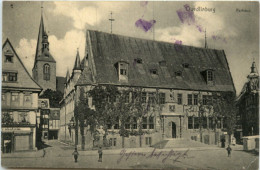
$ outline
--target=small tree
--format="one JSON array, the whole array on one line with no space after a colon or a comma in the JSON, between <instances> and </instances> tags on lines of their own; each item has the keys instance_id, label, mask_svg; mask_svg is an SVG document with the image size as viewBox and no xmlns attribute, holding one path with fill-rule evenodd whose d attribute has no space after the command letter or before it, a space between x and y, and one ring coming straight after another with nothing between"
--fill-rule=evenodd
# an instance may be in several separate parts
<instances>
[{"instance_id":1,"label":"small tree","mask_svg":"<svg viewBox=\"0 0 260 170\"><path fill-rule=\"evenodd\" d=\"M42 95L40 95L40 98L48 98L50 103L50 107L59 108L60 108L60 104L58 103L62 100L63 96L63 93L59 92L61 91L56 91L49 89L48 89L44 91Z\"/></svg>"},{"instance_id":2,"label":"small tree","mask_svg":"<svg viewBox=\"0 0 260 170\"><path fill-rule=\"evenodd\" d=\"M222 92L220 93L213 93L213 105L212 103L213 114L212 114L215 120L216 121L219 117L223 118L227 121L222 122L225 124L226 128L225 128L229 136L229 145L231 141L231 136L235 130L236 124L237 107L235 105L235 94L231 92ZM215 133L217 127L215 122L215 127L214 125Z\"/></svg>"}]
</instances>

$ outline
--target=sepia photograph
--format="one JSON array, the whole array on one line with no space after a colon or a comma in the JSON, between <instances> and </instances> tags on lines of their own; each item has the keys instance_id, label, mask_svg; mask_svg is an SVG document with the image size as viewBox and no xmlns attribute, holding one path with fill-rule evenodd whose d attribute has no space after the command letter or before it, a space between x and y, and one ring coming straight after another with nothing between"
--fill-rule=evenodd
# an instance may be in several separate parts
<instances>
[{"instance_id":1,"label":"sepia photograph","mask_svg":"<svg viewBox=\"0 0 260 170\"><path fill-rule=\"evenodd\" d=\"M87 169L182 169L259 170L259 1L76 1L2 1L2 30L1 133L1 169L51 169L55 168L64 169L82 168Z\"/></svg>"}]
</instances>

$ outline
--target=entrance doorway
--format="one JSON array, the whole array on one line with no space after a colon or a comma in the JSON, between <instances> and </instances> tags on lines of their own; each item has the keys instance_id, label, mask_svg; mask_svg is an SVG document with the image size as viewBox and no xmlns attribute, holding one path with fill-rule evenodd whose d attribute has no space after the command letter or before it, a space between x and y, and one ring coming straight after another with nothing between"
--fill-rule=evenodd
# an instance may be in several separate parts
<instances>
[{"instance_id":1,"label":"entrance doorway","mask_svg":"<svg viewBox=\"0 0 260 170\"><path fill-rule=\"evenodd\" d=\"M54 140L58 139L58 130L53 130L49 131L49 140Z\"/></svg>"},{"instance_id":2,"label":"entrance doorway","mask_svg":"<svg viewBox=\"0 0 260 170\"><path fill-rule=\"evenodd\" d=\"M12 137L12 133L2 133L2 152L5 153L11 153L12 151L12 142L13 144Z\"/></svg>"},{"instance_id":3,"label":"entrance doorway","mask_svg":"<svg viewBox=\"0 0 260 170\"><path fill-rule=\"evenodd\" d=\"M172 124L172 138L176 138L176 125L173 121Z\"/></svg>"}]
</instances>

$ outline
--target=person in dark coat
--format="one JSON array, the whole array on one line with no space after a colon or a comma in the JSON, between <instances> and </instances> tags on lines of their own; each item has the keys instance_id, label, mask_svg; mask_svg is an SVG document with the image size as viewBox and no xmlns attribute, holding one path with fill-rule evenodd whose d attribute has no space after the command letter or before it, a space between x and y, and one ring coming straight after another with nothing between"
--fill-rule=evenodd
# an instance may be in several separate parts
<instances>
[{"instance_id":1,"label":"person in dark coat","mask_svg":"<svg viewBox=\"0 0 260 170\"><path fill-rule=\"evenodd\" d=\"M228 157L231 157L231 152L232 150L229 144L228 147L226 149L228 153Z\"/></svg>"},{"instance_id":2,"label":"person in dark coat","mask_svg":"<svg viewBox=\"0 0 260 170\"><path fill-rule=\"evenodd\" d=\"M78 158L79 153L78 152L76 147L75 150L72 154L73 156L74 154L74 159L76 163Z\"/></svg>"},{"instance_id":3,"label":"person in dark coat","mask_svg":"<svg viewBox=\"0 0 260 170\"><path fill-rule=\"evenodd\" d=\"M100 146L98 150L99 158L98 162L102 162L102 147Z\"/></svg>"},{"instance_id":4,"label":"person in dark coat","mask_svg":"<svg viewBox=\"0 0 260 170\"><path fill-rule=\"evenodd\" d=\"M43 153L42 157L45 157L46 153L46 151L43 147Z\"/></svg>"}]
</instances>

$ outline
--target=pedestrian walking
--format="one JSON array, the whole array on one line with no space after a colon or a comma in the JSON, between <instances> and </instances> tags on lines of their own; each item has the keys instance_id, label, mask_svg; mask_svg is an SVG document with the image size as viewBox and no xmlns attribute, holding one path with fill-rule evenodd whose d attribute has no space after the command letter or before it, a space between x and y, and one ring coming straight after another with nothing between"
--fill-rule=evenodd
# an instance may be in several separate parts
<instances>
[{"instance_id":1,"label":"pedestrian walking","mask_svg":"<svg viewBox=\"0 0 260 170\"><path fill-rule=\"evenodd\" d=\"M231 152L232 150L229 144L228 147L226 149L228 153L228 157L231 157Z\"/></svg>"},{"instance_id":2,"label":"pedestrian walking","mask_svg":"<svg viewBox=\"0 0 260 170\"><path fill-rule=\"evenodd\" d=\"M78 152L76 147L75 150L72 154L73 156L74 154L74 159L76 163L78 158L79 153Z\"/></svg>"},{"instance_id":3,"label":"pedestrian walking","mask_svg":"<svg viewBox=\"0 0 260 170\"><path fill-rule=\"evenodd\" d=\"M45 157L46 153L46 151L43 147L43 153L42 157Z\"/></svg>"},{"instance_id":4,"label":"pedestrian walking","mask_svg":"<svg viewBox=\"0 0 260 170\"><path fill-rule=\"evenodd\" d=\"M98 150L99 158L98 162L102 162L102 147L100 146Z\"/></svg>"}]
</instances>

